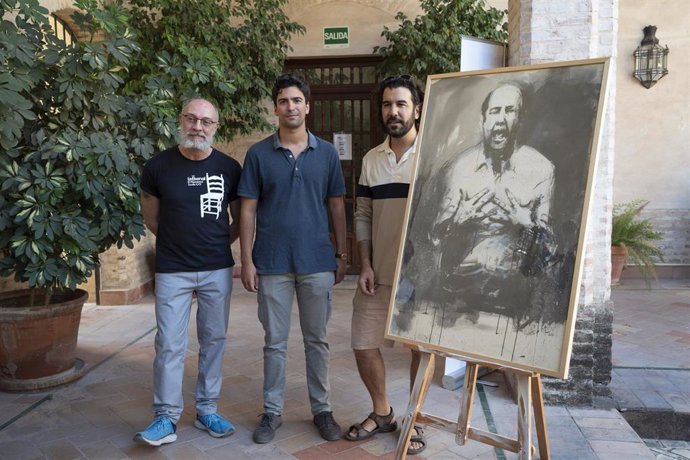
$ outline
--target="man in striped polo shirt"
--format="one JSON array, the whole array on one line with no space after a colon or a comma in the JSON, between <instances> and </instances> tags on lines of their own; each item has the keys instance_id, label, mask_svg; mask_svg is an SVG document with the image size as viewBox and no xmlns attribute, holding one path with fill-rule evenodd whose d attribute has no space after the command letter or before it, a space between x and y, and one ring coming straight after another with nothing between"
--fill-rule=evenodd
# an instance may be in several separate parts
<instances>
[{"instance_id":1,"label":"man in striped polo shirt","mask_svg":"<svg viewBox=\"0 0 690 460\"><path fill-rule=\"evenodd\" d=\"M392 346L394 342L384 339L386 320L394 277L410 181L412 177L417 131L423 99L423 91L413 78L407 75L398 75L385 78L379 86L378 97L382 125L388 136L383 143L372 149L365 155L356 195L355 229L361 265L357 291L353 300L352 344L359 372L372 400L373 412L360 423L351 426L345 437L350 440L362 440L381 432L391 432L397 429L393 411L388 399L385 380L385 364L380 350L381 346ZM421 427L416 427L408 449L408 454L416 454L422 451L426 446ZM412 349L411 374L411 386L418 367L420 355L418 351Z\"/></svg>"}]
</instances>

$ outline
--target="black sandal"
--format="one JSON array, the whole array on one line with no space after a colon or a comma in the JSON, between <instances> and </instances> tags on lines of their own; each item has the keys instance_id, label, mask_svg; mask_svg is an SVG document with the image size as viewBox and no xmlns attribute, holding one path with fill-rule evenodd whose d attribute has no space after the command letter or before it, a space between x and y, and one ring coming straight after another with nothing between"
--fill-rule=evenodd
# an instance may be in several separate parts
<instances>
[{"instance_id":1,"label":"black sandal","mask_svg":"<svg viewBox=\"0 0 690 460\"><path fill-rule=\"evenodd\" d=\"M417 448L408 447L407 452L408 455L416 455L420 453L426 449L426 442L423 430L421 426L415 425L413 429L415 430L415 434L410 437L410 444L415 443L421 444L421 446Z\"/></svg>"},{"instance_id":2,"label":"black sandal","mask_svg":"<svg viewBox=\"0 0 690 460\"><path fill-rule=\"evenodd\" d=\"M362 422L351 426L345 435L345 439L352 441L359 441L367 439L378 433L386 433L395 431L397 428L397 423L394 419L393 407L391 407L388 415L383 416L377 415L373 412ZM377 427L370 431L363 427L367 420L371 420ZM355 436L351 433L355 431Z\"/></svg>"}]
</instances>

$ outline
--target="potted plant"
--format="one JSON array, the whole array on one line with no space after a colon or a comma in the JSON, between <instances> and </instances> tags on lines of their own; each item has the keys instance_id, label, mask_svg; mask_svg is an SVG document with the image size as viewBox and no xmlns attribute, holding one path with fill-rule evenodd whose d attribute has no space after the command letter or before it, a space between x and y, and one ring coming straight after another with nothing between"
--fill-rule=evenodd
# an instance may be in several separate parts
<instances>
[{"instance_id":1,"label":"potted plant","mask_svg":"<svg viewBox=\"0 0 690 460\"><path fill-rule=\"evenodd\" d=\"M638 266L648 284L650 277L656 277L655 265L656 261L663 261L663 254L655 242L663 237L662 233L655 230L652 223L649 219L639 217L640 212L650 202L643 200L637 200L615 205L613 209L611 240L611 255L612 259L611 282L613 286L618 285L623 270L629 261Z\"/></svg>"},{"instance_id":2,"label":"potted plant","mask_svg":"<svg viewBox=\"0 0 690 460\"><path fill-rule=\"evenodd\" d=\"M127 128L131 103L117 94L130 58L138 46L127 36L125 11L116 5L97 8L96 0L82 0L76 4L86 13L80 16L82 30L90 32L92 40L66 45L51 32L46 10L36 0L0 1L0 12L4 19L0 25L0 269L1 276L11 276L29 286L27 290L0 294L0 389L13 390L38 389L66 382L80 376L80 363L75 357L79 320L86 293L75 288L89 277L98 264L98 255L114 244L132 247L133 239L143 235L144 228L138 205L138 175L142 159L136 155ZM92 39L101 32L100 42Z\"/></svg>"}]
</instances>

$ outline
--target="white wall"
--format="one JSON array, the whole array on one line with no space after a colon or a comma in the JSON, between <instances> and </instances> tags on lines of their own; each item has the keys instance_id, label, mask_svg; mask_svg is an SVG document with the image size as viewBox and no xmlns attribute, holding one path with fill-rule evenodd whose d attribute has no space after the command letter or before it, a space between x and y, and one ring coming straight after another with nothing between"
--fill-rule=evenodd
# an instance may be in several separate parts
<instances>
[{"instance_id":1,"label":"white wall","mask_svg":"<svg viewBox=\"0 0 690 460\"><path fill-rule=\"evenodd\" d=\"M690 267L690 132L688 119L690 115L690 0L666 0L662 2L650 2L646 0L625 0L620 2L616 114L617 119L614 176L614 204L637 199L645 199L651 201L644 214L652 219L656 228L664 233L665 237L660 246L665 255L665 265ZM668 59L669 74L647 90L633 77L634 61L632 54L643 38L643 27L656 24L659 43L670 48ZM690 270L683 270L663 275L682 277L690 275Z\"/></svg>"},{"instance_id":2,"label":"white wall","mask_svg":"<svg viewBox=\"0 0 690 460\"><path fill-rule=\"evenodd\" d=\"M690 2L686 0L667 0L663 2L650 2L646 0L625 0L620 3L619 39L618 43L619 63L617 78L618 97L617 104L616 154L614 184L614 200L619 202L642 198L650 200L650 209L690 209L690 133L688 122L690 111ZM668 59L669 74L650 89L644 88L633 76L634 60L632 54L643 37L643 26L657 25L657 37L662 45L668 45L670 51Z\"/></svg>"}]
</instances>

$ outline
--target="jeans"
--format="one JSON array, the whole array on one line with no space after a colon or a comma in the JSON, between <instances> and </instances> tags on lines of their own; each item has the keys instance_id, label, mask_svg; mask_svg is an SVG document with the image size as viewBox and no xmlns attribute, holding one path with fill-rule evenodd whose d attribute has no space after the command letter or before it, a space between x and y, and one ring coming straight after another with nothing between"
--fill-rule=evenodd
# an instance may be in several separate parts
<instances>
[{"instance_id":1,"label":"jeans","mask_svg":"<svg viewBox=\"0 0 690 460\"><path fill-rule=\"evenodd\" d=\"M196 410L199 415L208 415L216 412L222 383L222 370L229 316L230 299L232 288L232 268L202 272L155 273L156 317L158 329L155 340L154 379L154 401L153 406L155 417L168 416L177 424L183 409L183 400L182 389L184 370L184 359L188 343L188 327L192 304L193 292L196 292L198 309L196 316L197 334L199 343L198 372L196 387Z\"/></svg>"},{"instance_id":2,"label":"jeans","mask_svg":"<svg viewBox=\"0 0 690 460\"><path fill-rule=\"evenodd\" d=\"M279 415L283 412L288 340L293 299L296 293L305 352L308 389L312 414L317 414L323 411L330 411L328 370L329 366L329 350L326 327L331 313L331 299L334 276L334 272L322 272L310 274L259 275L258 316L265 332L264 361L264 387L263 392L265 412Z\"/></svg>"}]
</instances>

